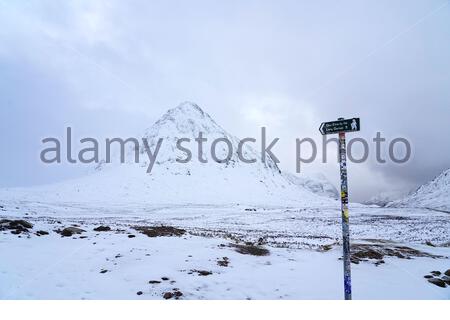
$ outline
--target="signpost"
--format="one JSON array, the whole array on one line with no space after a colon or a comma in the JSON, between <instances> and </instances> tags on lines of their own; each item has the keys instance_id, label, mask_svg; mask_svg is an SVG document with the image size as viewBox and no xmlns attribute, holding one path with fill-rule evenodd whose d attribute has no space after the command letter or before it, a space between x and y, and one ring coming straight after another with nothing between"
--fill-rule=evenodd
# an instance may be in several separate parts
<instances>
[{"instance_id":1,"label":"signpost","mask_svg":"<svg viewBox=\"0 0 450 320\"><path fill-rule=\"evenodd\" d=\"M339 153L340 169L341 191L341 212L342 222L343 244L343 256L344 278L344 284L345 300L352 300L351 284L351 273L350 248L349 221L348 198L347 169L346 160L346 145L345 132L354 132L360 130L360 119L358 118L346 119L340 118L336 121L322 123L319 130L323 135L339 133Z\"/></svg>"},{"instance_id":2,"label":"signpost","mask_svg":"<svg viewBox=\"0 0 450 320\"><path fill-rule=\"evenodd\" d=\"M348 132L359 131L360 129L360 119L358 118L347 119L339 118L337 121L327 122L322 123L320 127L319 126L319 130L322 134L322 135L339 133L344 132Z\"/></svg>"}]
</instances>

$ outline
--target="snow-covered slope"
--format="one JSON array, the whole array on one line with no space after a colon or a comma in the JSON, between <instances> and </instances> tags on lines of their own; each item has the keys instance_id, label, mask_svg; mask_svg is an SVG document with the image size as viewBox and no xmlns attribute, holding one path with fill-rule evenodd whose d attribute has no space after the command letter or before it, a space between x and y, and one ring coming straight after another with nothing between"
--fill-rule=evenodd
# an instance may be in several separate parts
<instances>
[{"instance_id":1,"label":"snow-covered slope","mask_svg":"<svg viewBox=\"0 0 450 320\"><path fill-rule=\"evenodd\" d=\"M339 192L335 187L325 176L321 174L317 174L313 176L301 176L286 172L282 172L283 176L289 181L294 184L304 188L310 191L315 194L322 196L327 197L334 199L339 199Z\"/></svg>"},{"instance_id":2,"label":"snow-covered slope","mask_svg":"<svg viewBox=\"0 0 450 320\"><path fill-rule=\"evenodd\" d=\"M374 205L382 207L384 207L388 204L399 199L404 197L406 193L404 191L400 190L391 190L389 191L384 191L377 194L373 196L368 200L364 201L363 204L368 205Z\"/></svg>"},{"instance_id":3,"label":"snow-covered slope","mask_svg":"<svg viewBox=\"0 0 450 320\"><path fill-rule=\"evenodd\" d=\"M13 189L0 191L1 199L13 198L32 201L55 202L108 203L195 204L242 204L253 205L310 206L331 205L334 200L313 194L302 184L294 183L290 179L286 179L271 158L267 155L265 163L261 162L261 154L250 147L252 143L244 145L243 154L244 159L258 159L255 163L244 163L237 154L239 140L225 131L206 113L193 103L185 102L164 114L155 124L145 131L143 137L147 139L151 151L155 150L159 138L163 139L156 161L151 173L147 173L148 157L141 144L139 151L140 159L139 163L134 163L135 147L128 145L125 164L118 163L118 158L110 164L103 164L91 175L57 184L29 189ZM213 161L210 150L212 141L217 138L225 138L232 143L233 154L229 161ZM177 163L176 158L186 158L186 154L176 148L176 141L180 138L192 139L182 144L192 151L192 160L187 163ZM206 139L201 156L208 163L201 163L197 156L197 142L193 140L198 137L200 131ZM218 143L216 149L217 158L222 159L226 158L227 150L224 143Z\"/></svg>"},{"instance_id":4,"label":"snow-covered slope","mask_svg":"<svg viewBox=\"0 0 450 320\"><path fill-rule=\"evenodd\" d=\"M450 169L448 169L431 181L421 186L414 192L402 199L392 202L387 205L389 207L410 207L429 208L439 210L450 211Z\"/></svg>"}]
</instances>

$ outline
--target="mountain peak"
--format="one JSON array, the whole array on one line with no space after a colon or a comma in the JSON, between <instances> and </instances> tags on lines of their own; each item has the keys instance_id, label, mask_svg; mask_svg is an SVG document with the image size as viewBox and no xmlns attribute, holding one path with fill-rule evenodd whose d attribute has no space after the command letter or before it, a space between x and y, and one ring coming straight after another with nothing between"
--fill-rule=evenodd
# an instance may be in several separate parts
<instances>
[{"instance_id":1,"label":"mountain peak","mask_svg":"<svg viewBox=\"0 0 450 320\"><path fill-rule=\"evenodd\" d=\"M174 116L173 115L181 114L186 115L193 117L198 117L202 118L206 115L207 115L198 105L194 103L189 101L186 101L181 103L176 107L168 110L167 114Z\"/></svg>"},{"instance_id":2,"label":"mountain peak","mask_svg":"<svg viewBox=\"0 0 450 320\"><path fill-rule=\"evenodd\" d=\"M178 158L184 159L186 156L184 151L177 147L180 139L187 139L184 143L184 147L196 148L194 141L201 136L204 143L201 148L202 158L209 160L207 166L217 166L220 161L213 159L210 151L214 142L218 139L226 139L232 147L228 148L222 144L215 148L215 156L219 159L227 159L229 149L231 152L231 159L225 161L225 166L234 167L243 163L238 155L239 145L239 139L226 131L219 125L205 112L197 105L191 102L184 102L174 108L169 110L153 125L147 129L143 137L146 138L151 148L155 146L162 138L164 142L161 146L158 156L158 163L175 163ZM250 170L258 170L267 174L279 174L279 170L272 158L268 157L264 163L259 161L253 166L248 166ZM251 145L246 144L241 150L243 157L247 159L261 159L260 153L256 152ZM182 170L186 171L188 166L184 165ZM175 172L175 168L170 168L170 172Z\"/></svg>"},{"instance_id":3,"label":"mountain peak","mask_svg":"<svg viewBox=\"0 0 450 320\"><path fill-rule=\"evenodd\" d=\"M199 132L208 133L214 132L223 135L227 135L221 127L205 112L196 104L192 102L187 101L180 104L176 107L168 110L154 125L147 130L146 135L147 137L166 136L179 137L184 135L184 137L191 138L197 137Z\"/></svg>"}]
</instances>

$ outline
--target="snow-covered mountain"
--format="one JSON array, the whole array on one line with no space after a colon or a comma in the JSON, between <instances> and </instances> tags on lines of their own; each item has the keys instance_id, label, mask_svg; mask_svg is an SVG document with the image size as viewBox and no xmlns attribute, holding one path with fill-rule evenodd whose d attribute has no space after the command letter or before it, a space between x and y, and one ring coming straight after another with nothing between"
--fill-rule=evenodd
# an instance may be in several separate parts
<instances>
[{"instance_id":1,"label":"snow-covered mountain","mask_svg":"<svg viewBox=\"0 0 450 320\"><path fill-rule=\"evenodd\" d=\"M438 210L450 211L450 169L447 169L442 173L431 181L423 185L409 195L402 199L392 202L387 205L389 207L411 207L428 208Z\"/></svg>"},{"instance_id":2,"label":"snow-covered mountain","mask_svg":"<svg viewBox=\"0 0 450 320\"><path fill-rule=\"evenodd\" d=\"M382 207L386 206L386 205L392 201L392 200L389 195L385 195L384 193L380 193L363 202L366 205L374 205Z\"/></svg>"},{"instance_id":3,"label":"snow-covered mountain","mask_svg":"<svg viewBox=\"0 0 450 320\"><path fill-rule=\"evenodd\" d=\"M382 207L384 207L389 203L404 197L406 193L404 191L400 190L393 190L386 192L387 191L381 192L373 196L368 200L364 201L363 204L368 205L374 205Z\"/></svg>"},{"instance_id":4,"label":"snow-covered mountain","mask_svg":"<svg viewBox=\"0 0 450 320\"><path fill-rule=\"evenodd\" d=\"M133 163L136 149L133 145L127 145L126 164L121 164L116 160L108 164L104 163L88 176L59 183L35 188L2 190L0 196L4 199L11 198L47 202L105 203L120 204L126 203L141 204L229 204L295 206L316 206L333 204L334 200L313 193L310 184L296 182L283 175L273 160L267 154L265 162L261 161L261 153L254 150L249 143L244 145L242 156L246 159L257 159L255 163L244 163L237 154L239 139L228 133L200 108L193 103L185 102L167 112L142 135L147 139L150 150L154 151L159 139L163 139L151 173L147 173L149 159L141 143L139 150L140 163ZM230 161L213 161L210 150L212 141L218 138L225 138L231 142L233 152ZM176 158L185 159L186 153L178 149L176 143L179 138L191 139L181 145L192 150L192 160L187 163L178 163ZM201 131L206 140L201 155L206 164L198 160L196 139ZM225 160L228 149L224 143L218 143L216 147L217 158ZM318 187L319 193L326 194L323 188Z\"/></svg>"},{"instance_id":5,"label":"snow-covered mountain","mask_svg":"<svg viewBox=\"0 0 450 320\"><path fill-rule=\"evenodd\" d=\"M294 184L304 188L310 191L315 194L322 196L327 197L334 199L339 199L339 192L333 184L322 174L316 174L312 176L301 176L286 172L282 172L283 176L289 181Z\"/></svg>"}]
</instances>

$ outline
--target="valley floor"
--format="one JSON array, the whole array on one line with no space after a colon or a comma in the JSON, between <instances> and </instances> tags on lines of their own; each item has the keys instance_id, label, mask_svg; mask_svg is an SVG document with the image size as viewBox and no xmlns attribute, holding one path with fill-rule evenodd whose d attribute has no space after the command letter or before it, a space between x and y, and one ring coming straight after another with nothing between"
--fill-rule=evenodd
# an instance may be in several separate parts
<instances>
[{"instance_id":1,"label":"valley floor","mask_svg":"<svg viewBox=\"0 0 450 320\"><path fill-rule=\"evenodd\" d=\"M22 203L3 203L0 214L4 226L16 219L23 219L34 225L21 232L5 228L0 233L0 299L161 299L166 298L177 299L341 299L343 295L339 210L328 208L315 209L205 206L161 206L149 208L142 206L109 206L107 210L101 205L87 207L80 204L60 205ZM352 206L351 212L353 298L358 299L450 299L450 286L440 287L430 283L423 277L434 271L444 272L450 268L449 256L450 224L449 214L417 209L387 209ZM62 237L61 230L72 225L86 232ZM177 227L174 232L163 229L155 233L152 227L161 225ZM111 227L106 231L93 231L100 225ZM434 278L444 278L435 274Z\"/></svg>"}]
</instances>

